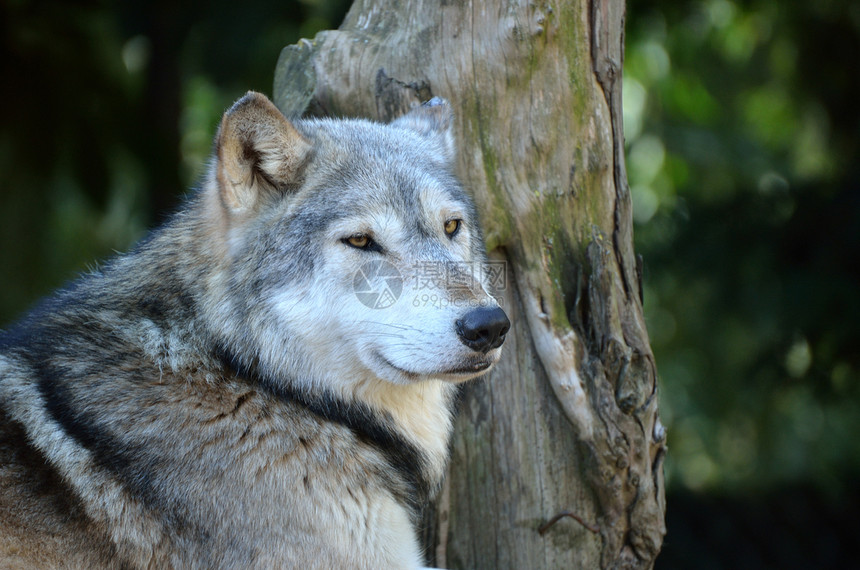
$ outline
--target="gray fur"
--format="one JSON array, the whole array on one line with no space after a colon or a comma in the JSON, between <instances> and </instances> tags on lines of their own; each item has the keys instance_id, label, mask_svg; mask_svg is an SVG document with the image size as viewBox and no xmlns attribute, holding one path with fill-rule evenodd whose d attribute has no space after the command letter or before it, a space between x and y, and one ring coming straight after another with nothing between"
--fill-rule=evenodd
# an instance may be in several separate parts
<instances>
[{"instance_id":1,"label":"gray fur","mask_svg":"<svg viewBox=\"0 0 860 570\"><path fill-rule=\"evenodd\" d=\"M170 220L132 250L59 291L0 337L0 567L269 568L418 567L421 563L415 526L420 509L439 489L447 460L453 385L487 371L498 359L500 348L478 353L465 347L454 324L468 303L497 306L482 284L455 290L439 284L432 292L452 306L419 309L402 300L391 309L373 311L358 304L350 289L353 275L368 258L383 259L403 269L405 288L416 282L408 270L417 262L478 263L486 259L474 207L453 176L450 108L443 102L420 108L387 126L359 120L311 120L288 123L265 97L250 92L226 114L219 131L212 169L204 184ZM372 233L379 250L358 250L343 240L358 232ZM463 221L453 238L441 230L447 214Z\"/></svg>"}]
</instances>

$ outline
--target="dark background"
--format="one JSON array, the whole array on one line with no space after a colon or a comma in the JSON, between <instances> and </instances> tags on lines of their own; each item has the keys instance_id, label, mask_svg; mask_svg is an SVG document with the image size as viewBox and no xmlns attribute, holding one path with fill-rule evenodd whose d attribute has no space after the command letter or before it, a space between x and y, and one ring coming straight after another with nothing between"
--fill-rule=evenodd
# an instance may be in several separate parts
<instances>
[{"instance_id":1,"label":"dark background","mask_svg":"<svg viewBox=\"0 0 860 570\"><path fill-rule=\"evenodd\" d=\"M629 1L624 91L629 176L634 198L637 250L644 256L646 315L660 373L662 417L669 428L667 539L656 568L857 568L850 542L858 529L860 456L860 295L860 115L857 105L860 88L860 3L848 1ZM348 0L211 2L197 7L168 1L2 1L0 13L0 326L5 326L39 298L115 251L125 250L168 212L203 172L217 123L225 108L249 88L269 94L280 48L340 23Z\"/></svg>"}]
</instances>

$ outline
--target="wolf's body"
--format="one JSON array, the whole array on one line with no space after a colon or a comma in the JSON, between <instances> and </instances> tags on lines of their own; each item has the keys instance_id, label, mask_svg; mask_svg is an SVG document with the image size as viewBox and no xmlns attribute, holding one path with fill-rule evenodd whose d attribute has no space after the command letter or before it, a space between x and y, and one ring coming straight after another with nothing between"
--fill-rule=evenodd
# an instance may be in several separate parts
<instances>
[{"instance_id":1,"label":"wolf's body","mask_svg":"<svg viewBox=\"0 0 860 570\"><path fill-rule=\"evenodd\" d=\"M485 372L498 358L508 321L478 280L468 285L467 267L485 258L473 207L450 173L453 157L447 104L421 107L388 126L361 121L286 121L264 96L249 94L227 112L218 133L214 165L202 189L164 226L130 252L63 289L0 337L0 567L143 568L408 568L422 565L415 525L420 508L439 488L447 460L454 384ZM368 261L389 263L404 275L403 291L418 283L408 269L429 261L461 274L446 282L423 283L445 306L418 306L406 295L387 309L375 309L361 304L354 293L355 275Z\"/></svg>"}]
</instances>

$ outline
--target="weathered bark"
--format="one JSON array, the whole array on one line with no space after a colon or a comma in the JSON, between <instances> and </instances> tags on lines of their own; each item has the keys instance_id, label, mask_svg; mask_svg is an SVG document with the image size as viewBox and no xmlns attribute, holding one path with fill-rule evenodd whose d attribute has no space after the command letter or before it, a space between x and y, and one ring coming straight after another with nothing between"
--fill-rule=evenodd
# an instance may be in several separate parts
<instances>
[{"instance_id":1,"label":"weathered bark","mask_svg":"<svg viewBox=\"0 0 860 570\"><path fill-rule=\"evenodd\" d=\"M449 99L456 110L461 179L475 194L491 256L509 261L504 306L514 324L500 366L486 379L468 387L456 427L450 472L430 525L430 562L451 568L651 568L665 535L663 474L664 432L657 417L656 370L643 319L638 265L633 250L630 196L624 168L620 78L623 49L623 0L563 1L488 0L484 2L357 0L339 30L320 33L315 39L285 48L277 67L274 100L285 113L365 116L387 120L435 94ZM570 513L551 525L544 524L563 512Z\"/></svg>"}]
</instances>

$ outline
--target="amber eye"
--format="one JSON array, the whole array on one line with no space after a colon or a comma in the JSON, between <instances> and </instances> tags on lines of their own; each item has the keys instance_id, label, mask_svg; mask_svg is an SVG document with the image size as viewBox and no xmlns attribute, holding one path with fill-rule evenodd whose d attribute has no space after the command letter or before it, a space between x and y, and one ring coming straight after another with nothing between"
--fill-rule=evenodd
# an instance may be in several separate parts
<instances>
[{"instance_id":1,"label":"amber eye","mask_svg":"<svg viewBox=\"0 0 860 570\"><path fill-rule=\"evenodd\" d=\"M358 234L347 238L347 241L350 246L361 249L366 248L370 242L370 238L366 235L362 234Z\"/></svg>"},{"instance_id":2,"label":"amber eye","mask_svg":"<svg viewBox=\"0 0 860 570\"><path fill-rule=\"evenodd\" d=\"M461 220L457 219L452 219L445 222L444 227L445 234L452 238L453 236L459 229L461 224Z\"/></svg>"}]
</instances>

